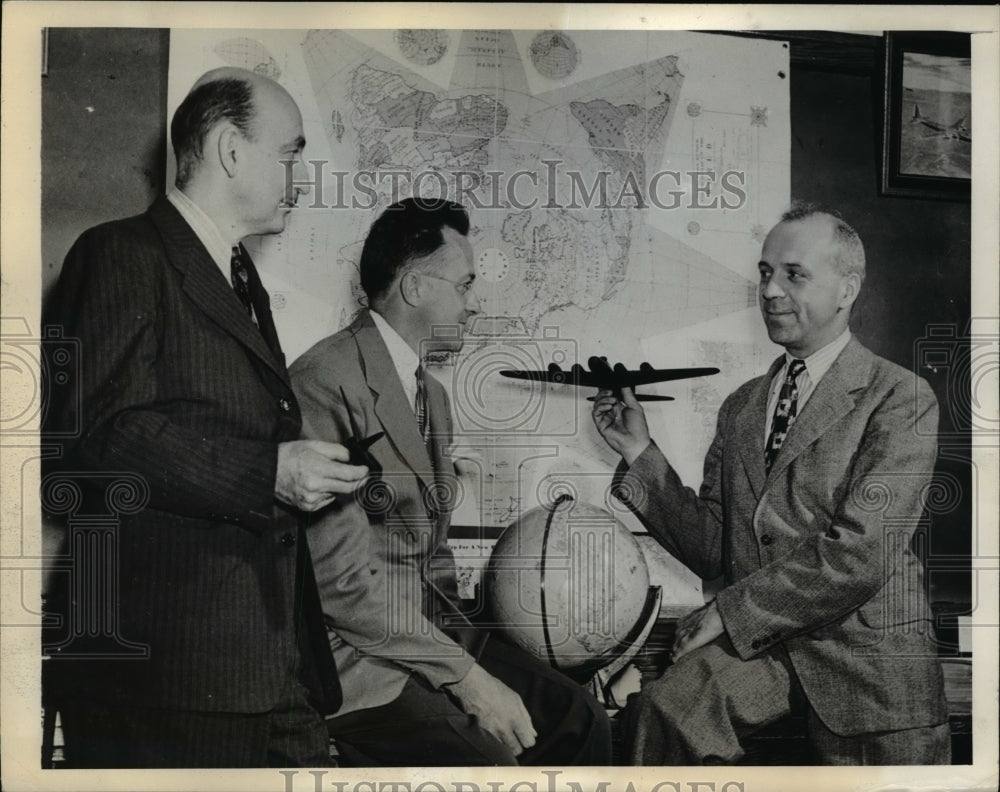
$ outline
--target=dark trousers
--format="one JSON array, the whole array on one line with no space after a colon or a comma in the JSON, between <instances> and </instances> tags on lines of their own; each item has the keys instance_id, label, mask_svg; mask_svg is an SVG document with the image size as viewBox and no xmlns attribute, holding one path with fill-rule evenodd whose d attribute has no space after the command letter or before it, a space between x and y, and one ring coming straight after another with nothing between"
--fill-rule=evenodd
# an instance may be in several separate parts
<instances>
[{"instance_id":1,"label":"dark trousers","mask_svg":"<svg viewBox=\"0 0 1000 792\"><path fill-rule=\"evenodd\" d=\"M611 763L610 723L603 708L583 687L517 648L492 639L487 642L478 662L485 670L519 693L537 731L536 744L516 757L501 742L480 728L475 718L466 714L448 694L434 689L421 679L411 676L399 697L388 705L356 711L327 720L345 764L377 766L607 765Z\"/></svg>"},{"instance_id":2,"label":"dark trousers","mask_svg":"<svg viewBox=\"0 0 1000 792\"><path fill-rule=\"evenodd\" d=\"M784 650L779 648L743 661L725 636L699 648L670 667L656 680L644 684L634 704L631 699L624 718L632 740L632 764L677 766L737 763L745 755L739 739L798 710L808 713L808 735L818 765L925 765L950 763L950 733L948 724L878 733L839 736L830 731L810 707Z\"/></svg>"},{"instance_id":3,"label":"dark trousers","mask_svg":"<svg viewBox=\"0 0 1000 792\"><path fill-rule=\"evenodd\" d=\"M331 767L328 734L322 718L307 702L304 688L296 683L273 710L263 713L198 712L126 706L118 702L108 703L80 697L61 702L59 708L65 745L66 766L72 768L222 768L249 767Z\"/></svg>"}]
</instances>

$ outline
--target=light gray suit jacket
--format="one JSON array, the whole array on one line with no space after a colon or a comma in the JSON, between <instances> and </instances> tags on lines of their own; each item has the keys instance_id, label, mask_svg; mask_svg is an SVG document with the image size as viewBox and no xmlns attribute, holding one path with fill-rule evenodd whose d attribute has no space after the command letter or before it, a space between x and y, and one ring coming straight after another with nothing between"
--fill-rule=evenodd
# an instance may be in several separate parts
<instances>
[{"instance_id":1,"label":"light gray suit jacket","mask_svg":"<svg viewBox=\"0 0 1000 792\"><path fill-rule=\"evenodd\" d=\"M385 433L369 450L382 467L381 483L350 498L338 497L333 505L309 518L307 535L334 658L339 672L344 702L338 714L388 703L398 696L412 671L435 687L463 679L476 658L450 636L473 630L460 615L454 560L446 541L457 484L447 449L453 435L446 391L432 376L427 376L427 400L431 426L434 466L387 349L369 313L365 310L348 328L317 343L290 367L293 386L302 410L304 437L339 442Z\"/></svg>"},{"instance_id":2,"label":"light gray suit jacket","mask_svg":"<svg viewBox=\"0 0 1000 792\"><path fill-rule=\"evenodd\" d=\"M910 544L919 523L936 456L937 403L927 383L912 373L878 357L852 338L804 405L770 471L765 475L764 432L769 385L783 362L779 357L768 373L741 386L721 406L716 436L706 457L700 494L686 488L654 443L630 467L620 465L616 475L631 505L650 531L678 559L706 580L724 576L725 583L716 600L726 631L740 657L747 659L778 646L784 647L813 709L834 733L848 735L942 723L947 719L941 670L936 654L922 566Z\"/></svg>"}]
</instances>

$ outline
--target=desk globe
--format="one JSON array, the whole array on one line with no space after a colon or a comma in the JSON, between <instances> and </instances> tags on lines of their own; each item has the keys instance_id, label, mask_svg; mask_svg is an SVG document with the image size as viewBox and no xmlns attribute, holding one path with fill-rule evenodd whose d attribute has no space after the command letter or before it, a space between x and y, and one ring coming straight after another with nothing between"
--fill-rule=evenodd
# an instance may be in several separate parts
<instances>
[{"instance_id":1,"label":"desk globe","mask_svg":"<svg viewBox=\"0 0 1000 792\"><path fill-rule=\"evenodd\" d=\"M611 674L622 668L641 646L659 613L660 589L649 585L649 574L643 553L631 532L608 511L563 495L554 504L529 510L507 528L496 542L484 576L485 597L495 625L510 641L578 681L588 681L598 669Z\"/></svg>"}]
</instances>

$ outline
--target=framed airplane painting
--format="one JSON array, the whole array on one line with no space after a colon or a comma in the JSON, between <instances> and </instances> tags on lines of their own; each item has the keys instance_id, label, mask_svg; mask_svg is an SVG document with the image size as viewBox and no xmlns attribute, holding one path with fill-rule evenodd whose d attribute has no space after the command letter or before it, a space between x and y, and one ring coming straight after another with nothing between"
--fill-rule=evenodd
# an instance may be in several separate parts
<instances>
[{"instance_id":1,"label":"framed airplane painting","mask_svg":"<svg viewBox=\"0 0 1000 792\"><path fill-rule=\"evenodd\" d=\"M886 32L884 36L884 113L881 182L881 195L969 201L971 173L971 63L969 34L936 32Z\"/></svg>"}]
</instances>

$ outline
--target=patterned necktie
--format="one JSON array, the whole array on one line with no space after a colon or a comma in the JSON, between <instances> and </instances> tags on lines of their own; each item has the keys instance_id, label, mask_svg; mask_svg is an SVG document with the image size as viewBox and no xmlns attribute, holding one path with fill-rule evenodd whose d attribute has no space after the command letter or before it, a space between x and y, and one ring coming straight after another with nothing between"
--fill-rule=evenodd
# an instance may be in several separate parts
<instances>
[{"instance_id":1,"label":"patterned necktie","mask_svg":"<svg viewBox=\"0 0 1000 792\"><path fill-rule=\"evenodd\" d=\"M415 406L415 411L418 424L418 428L425 445L429 444L430 435L429 416L428 417L425 375L423 366L419 365L415 373L416 383Z\"/></svg>"},{"instance_id":2,"label":"patterned necktie","mask_svg":"<svg viewBox=\"0 0 1000 792\"><path fill-rule=\"evenodd\" d=\"M426 378L424 367L420 365L415 373L416 381L415 410L419 431L424 443L429 458L433 467L435 463L433 444L431 440L430 417L427 399Z\"/></svg>"},{"instance_id":3,"label":"patterned necktie","mask_svg":"<svg viewBox=\"0 0 1000 792\"><path fill-rule=\"evenodd\" d=\"M805 370L805 362L800 359L793 359L788 367L785 378L780 389L765 453L765 465L768 473L797 415L797 409L798 389L796 380L800 373Z\"/></svg>"},{"instance_id":4,"label":"patterned necktie","mask_svg":"<svg viewBox=\"0 0 1000 792\"><path fill-rule=\"evenodd\" d=\"M249 274L243 260L239 246L232 247L231 264L231 281L234 290L244 307L249 317L253 320L253 308L249 288Z\"/></svg>"}]
</instances>

